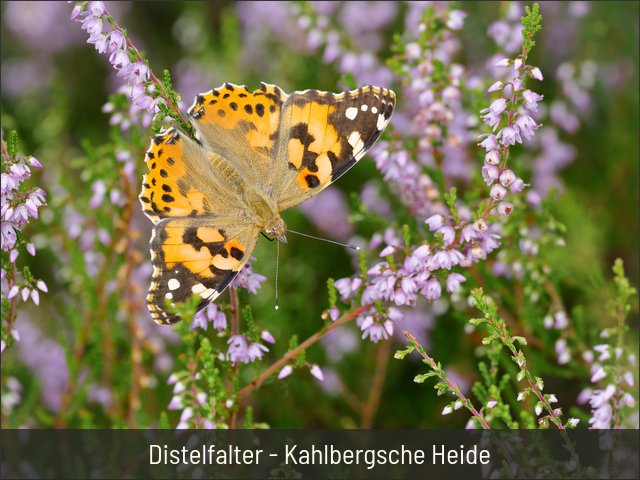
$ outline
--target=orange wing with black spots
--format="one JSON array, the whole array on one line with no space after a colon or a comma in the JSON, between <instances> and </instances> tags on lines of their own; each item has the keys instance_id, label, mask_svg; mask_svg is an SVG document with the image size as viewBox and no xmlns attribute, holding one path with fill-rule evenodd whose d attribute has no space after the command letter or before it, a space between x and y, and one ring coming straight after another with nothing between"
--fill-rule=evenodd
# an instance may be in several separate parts
<instances>
[{"instance_id":1,"label":"orange wing with black spots","mask_svg":"<svg viewBox=\"0 0 640 480\"><path fill-rule=\"evenodd\" d=\"M220 155L234 163L247 179L254 181L262 181L271 176L272 159L279 134L281 107L287 96L278 86L262 83L260 88L251 92L244 86L225 83L220 87L198 95L188 112L207 149Z\"/></svg>"},{"instance_id":2,"label":"orange wing with black spots","mask_svg":"<svg viewBox=\"0 0 640 480\"><path fill-rule=\"evenodd\" d=\"M389 122L395 106L395 95L393 91L384 88L370 86L339 94L310 90L292 93L287 99L283 107L275 169L279 209L283 210L298 204L318 193L338 178L362 158L373 145Z\"/></svg>"},{"instance_id":3,"label":"orange wing with black spots","mask_svg":"<svg viewBox=\"0 0 640 480\"><path fill-rule=\"evenodd\" d=\"M169 129L154 137L145 159L149 170L144 176L140 199L144 211L155 224L151 244L153 276L147 300L154 321L164 324L179 321L171 306L197 296L200 308L219 296L241 269L253 251L261 229L279 219L279 212L300 203L318 193L348 170L370 149L390 120L395 104L395 94L388 89L370 86L339 94L309 90L286 95L279 87L266 84L251 93L246 87L228 84L197 96L189 112L202 143L197 143L174 129Z\"/></svg>"},{"instance_id":4,"label":"orange wing with black spots","mask_svg":"<svg viewBox=\"0 0 640 480\"><path fill-rule=\"evenodd\" d=\"M225 206L238 199L241 194L239 188L233 189L230 179L240 175L225 159L206 150L183 134L171 128L153 137L145 156L148 172L143 176L142 189L139 197L145 214L155 223L166 217L180 217L219 214L226 210Z\"/></svg>"},{"instance_id":5,"label":"orange wing with black spots","mask_svg":"<svg viewBox=\"0 0 640 480\"><path fill-rule=\"evenodd\" d=\"M154 320L159 323L173 323L179 319L166 308L168 304L186 301L193 295L199 295L202 307L219 295L242 267L253 251L259 230L243 216L240 206L243 188L240 174L228 160L214 153L209 152L183 134L172 128L153 137L145 159L149 171L143 176L143 186L139 197L144 212L154 223L151 245L153 276L147 299L148 307Z\"/></svg>"},{"instance_id":6,"label":"orange wing with black spots","mask_svg":"<svg viewBox=\"0 0 640 480\"><path fill-rule=\"evenodd\" d=\"M179 317L171 312L173 304L184 302L197 295L200 299L198 310L219 296L242 268L251 255L259 234L259 229L249 224L243 223L232 217L213 217L193 218L165 219L156 225L151 242L153 272L151 284L147 298L148 307L154 321L161 324L169 324L179 321Z\"/></svg>"}]
</instances>

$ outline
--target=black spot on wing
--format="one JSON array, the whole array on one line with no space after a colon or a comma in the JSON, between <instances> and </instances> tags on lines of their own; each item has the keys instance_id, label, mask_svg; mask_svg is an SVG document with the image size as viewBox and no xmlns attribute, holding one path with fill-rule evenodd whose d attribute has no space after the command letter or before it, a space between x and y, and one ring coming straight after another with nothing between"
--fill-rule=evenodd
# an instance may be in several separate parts
<instances>
[{"instance_id":1,"label":"black spot on wing","mask_svg":"<svg viewBox=\"0 0 640 480\"><path fill-rule=\"evenodd\" d=\"M320 185L320 181L316 175L307 175L306 177L305 175L305 180L309 188L316 188Z\"/></svg>"}]
</instances>

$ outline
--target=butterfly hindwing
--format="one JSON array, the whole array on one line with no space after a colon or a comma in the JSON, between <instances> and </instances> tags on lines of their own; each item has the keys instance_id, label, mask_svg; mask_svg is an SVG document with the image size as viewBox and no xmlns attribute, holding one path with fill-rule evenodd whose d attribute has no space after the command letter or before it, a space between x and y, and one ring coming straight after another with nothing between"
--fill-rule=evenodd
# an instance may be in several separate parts
<instances>
[{"instance_id":1,"label":"butterfly hindwing","mask_svg":"<svg viewBox=\"0 0 640 480\"><path fill-rule=\"evenodd\" d=\"M171 312L171 304L182 303L197 295L200 299L198 310L217 298L230 283L250 257L260 231L248 223L239 222L234 218L203 217L198 219L189 218L165 219L155 226L151 242L153 273L151 284L147 298L148 307L154 320L158 323L165 324L178 322L179 317Z\"/></svg>"},{"instance_id":2,"label":"butterfly hindwing","mask_svg":"<svg viewBox=\"0 0 640 480\"><path fill-rule=\"evenodd\" d=\"M280 210L292 207L318 193L352 167L374 144L390 120L395 104L395 94L389 89L370 86L339 94L311 90L291 93L284 104L274 170L276 176L274 180L278 194L278 203Z\"/></svg>"}]
</instances>

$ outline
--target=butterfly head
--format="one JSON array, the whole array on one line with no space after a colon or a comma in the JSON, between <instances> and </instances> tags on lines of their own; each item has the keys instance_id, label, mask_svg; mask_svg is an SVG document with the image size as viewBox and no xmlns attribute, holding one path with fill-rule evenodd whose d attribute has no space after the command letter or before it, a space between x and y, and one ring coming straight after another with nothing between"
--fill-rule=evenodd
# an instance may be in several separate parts
<instances>
[{"instance_id":1,"label":"butterfly head","mask_svg":"<svg viewBox=\"0 0 640 480\"><path fill-rule=\"evenodd\" d=\"M280 216L275 216L265 227L265 233L269 238L276 239L284 243L288 243L285 234L287 229L286 225L284 221Z\"/></svg>"}]
</instances>

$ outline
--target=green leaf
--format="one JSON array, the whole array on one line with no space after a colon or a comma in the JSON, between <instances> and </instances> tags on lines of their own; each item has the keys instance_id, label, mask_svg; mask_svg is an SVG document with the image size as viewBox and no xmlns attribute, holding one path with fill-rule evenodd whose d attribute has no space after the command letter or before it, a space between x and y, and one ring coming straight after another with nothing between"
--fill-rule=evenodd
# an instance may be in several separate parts
<instances>
[{"instance_id":1,"label":"green leaf","mask_svg":"<svg viewBox=\"0 0 640 480\"><path fill-rule=\"evenodd\" d=\"M408 354L409 354L414 351L415 348L413 346L409 346L403 350L399 350L395 352L394 357L395 359L399 359L402 360Z\"/></svg>"}]
</instances>

